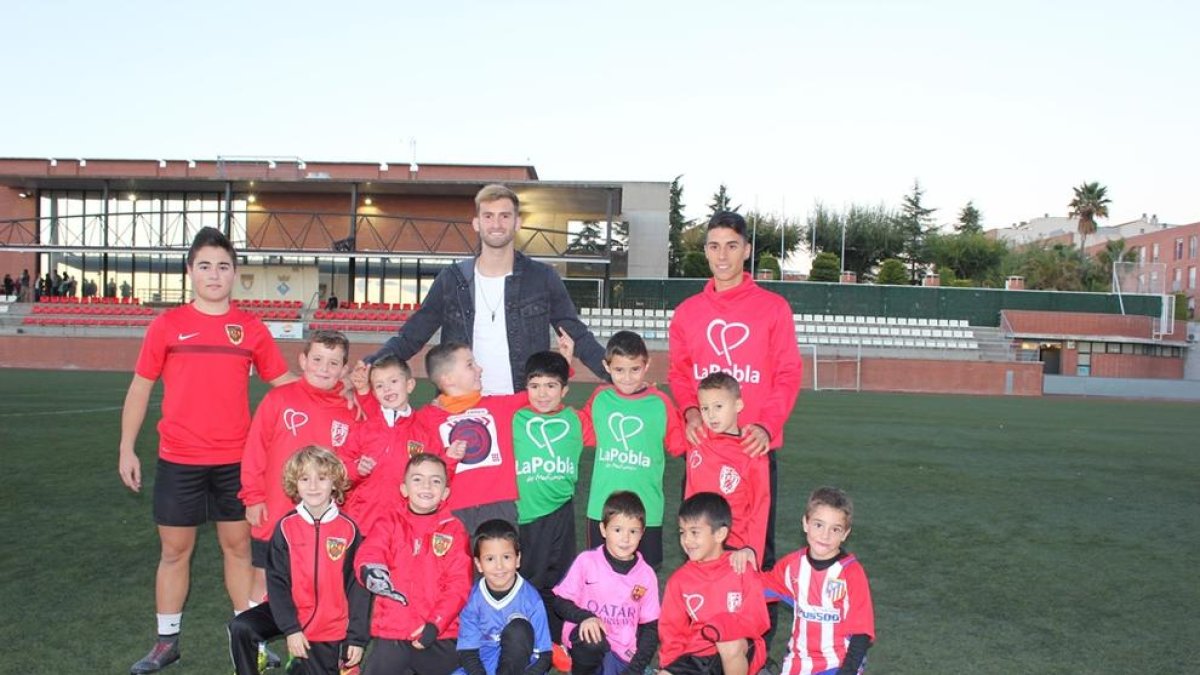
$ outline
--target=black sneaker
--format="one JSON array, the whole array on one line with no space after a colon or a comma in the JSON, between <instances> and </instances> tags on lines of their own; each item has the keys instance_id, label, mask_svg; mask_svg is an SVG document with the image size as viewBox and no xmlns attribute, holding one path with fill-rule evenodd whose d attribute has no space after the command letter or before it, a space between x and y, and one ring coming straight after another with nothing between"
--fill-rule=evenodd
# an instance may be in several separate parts
<instances>
[{"instance_id":1,"label":"black sneaker","mask_svg":"<svg viewBox=\"0 0 1200 675\"><path fill-rule=\"evenodd\" d=\"M130 671L131 675L140 675L158 672L180 658L179 641L178 635L169 637L159 637L156 643L147 655L133 665Z\"/></svg>"}]
</instances>

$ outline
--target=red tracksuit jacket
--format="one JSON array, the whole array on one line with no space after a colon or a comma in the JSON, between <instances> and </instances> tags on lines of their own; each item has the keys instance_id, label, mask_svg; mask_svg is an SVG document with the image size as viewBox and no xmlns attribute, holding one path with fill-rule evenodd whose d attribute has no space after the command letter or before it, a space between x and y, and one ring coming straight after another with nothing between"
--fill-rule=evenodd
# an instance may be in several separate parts
<instances>
[{"instance_id":1,"label":"red tracksuit jacket","mask_svg":"<svg viewBox=\"0 0 1200 675\"><path fill-rule=\"evenodd\" d=\"M259 404L252 421L242 461L240 498L246 506L266 503L267 517L263 524L252 529L252 537L264 541L270 539L276 523L295 508L295 503L283 492L282 475L287 459L295 452L309 445L317 445L336 452L347 441L354 422L354 412L348 409L340 384L330 390L320 390L301 379L270 390Z\"/></svg>"},{"instance_id":2,"label":"red tracksuit jacket","mask_svg":"<svg viewBox=\"0 0 1200 675\"><path fill-rule=\"evenodd\" d=\"M457 637L460 613L470 593L473 567L469 550L469 538L462 524L444 504L432 514L415 514L405 504L380 521L371 535L364 542L355 560L355 568L360 575L363 565L385 565L389 571L394 588L409 600L407 606L384 596L374 596L370 633L372 637L410 641L413 632L430 622L438 628L438 639Z\"/></svg>"},{"instance_id":3,"label":"red tracksuit jacket","mask_svg":"<svg viewBox=\"0 0 1200 675\"><path fill-rule=\"evenodd\" d=\"M388 425L377 403L372 399L362 405L368 416L367 420L355 428L350 440L336 452L346 466L351 488L346 498L344 509L360 526L364 535L369 536L376 524L406 503L400 491L409 457L422 452L440 456L444 454L434 435L413 415L398 418L393 426ZM362 456L369 456L377 462L371 473L364 477L358 473L358 462Z\"/></svg>"},{"instance_id":4,"label":"red tracksuit jacket","mask_svg":"<svg viewBox=\"0 0 1200 675\"><path fill-rule=\"evenodd\" d=\"M713 434L687 453L685 499L699 492L714 492L722 495L730 503L733 519L727 546L734 548L750 547L754 549L757 560L762 560L765 543L770 502L768 456L749 457L741 446L742 437L725 434Z\"/></svg>"},{"instance_id":5,"label":"red tracksuit jacket","mask_svg":"<svg viewBox=\"0 0 1200 675\"><path fill-rule=\"evenodd\" d=\"M800 389L803 366L797 344L791 307L783 297L760 287L745 273L739 286L717 293L711 279L702 292L687 299L677 307L670 325L668 380L672 394L682 411L697 406L697 384L714 370L728 372L740 382L744 407L739 418L742 424L759 424L771 435L770 448L783 446L783 429Z\"/></svg>"},{"instance_id":6,"label":"red tracksuit jacket","mask_svg":"<svg viewBox=\"0 0 1200 675\"><path fill-rule=\"evenodd\" d=\"M352 566L361 538L357 526L332 504L317 522L302 504L280 520L271 538L266 576L269 605L278 628L285 636L301 630L310 642L339 642L345 640L354 645L364 646L368 640L370 593L355 580Z\"/></svg>"},{"instance_id":7,"label":"red tracksuit jacket","mask_svg":"<svg viewBox=\"0 0 1200 675\"><path fill-rule=\"evenodd\" d=\"M754 646L749 672L756 674L766 662L766 650L762 636L770 626L762 584L753 569L741 575L734 572L729 561L730 553L725 551L718 560L703 562L686 562L670 577L664 590L659 625L660 644L659 659L662 669L685 655L707 656L716 654L716 643L742 638L751 640Z\"/></svg>"}]
</instances>

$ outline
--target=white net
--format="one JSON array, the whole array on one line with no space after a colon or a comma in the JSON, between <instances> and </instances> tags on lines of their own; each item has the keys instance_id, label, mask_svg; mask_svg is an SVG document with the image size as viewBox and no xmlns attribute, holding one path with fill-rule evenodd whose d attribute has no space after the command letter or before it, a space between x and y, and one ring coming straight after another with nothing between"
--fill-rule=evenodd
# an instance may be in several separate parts
<instances>
[{"instance_id":1,"label":"white net","mask_svg":"<svg viewBox=\"0 0 1200 675\"><path fill-rule=\"evenodd\" d=\"M1124 313L1124 297L1130 295L1153 295L1161 298L1161 311L1155 326L1156 337L1174 334L1174 297L1168 293L1167 264L1159 262L1118 262L1113 265L1112 287L1120 302Z\"/></svg>"}]
</instances>

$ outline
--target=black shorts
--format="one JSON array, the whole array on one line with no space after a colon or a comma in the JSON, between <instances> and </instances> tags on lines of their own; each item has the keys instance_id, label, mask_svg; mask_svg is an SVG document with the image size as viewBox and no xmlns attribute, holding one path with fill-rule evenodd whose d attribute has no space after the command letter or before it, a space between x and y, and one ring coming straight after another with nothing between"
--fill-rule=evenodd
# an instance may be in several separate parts
<instances>
[{"instance_id":1,"label":"black shorts","mask_svg":"<svg viewBox=\"0 0 1200 675\"><path fill-rule=\"evenodd\" d=\"M666 670L673 675L724 675L723 664L719 653L706 656L685 655L668 665L660 666L661 670ZM752 640L748 646L747 655L747 662L752 663L754 659L755 644Z\"/></svg>"},{"instance_id":2,"label":"black shorts","mask_svg":"<svg viewBox=\"0 0 1200 675\"><path fill-rule=\"evenodd\" d=\"M663 526L647 526L638 547L638 551L649 566L656 570L660 569L663 559ZM589 549L595 548L605 543L600 531L600 521L589 519L587 523L586 544Z\"/></svg>"},{"instance_id":3,"label":"black shorts","mask_svg":"<svg viewBox=\"0 0 1200 675\"><path fill-rule=\"evenodd\" d=\"M270 547L270 542L265 540L259 540L251 537L251 558L253 567L266 570L267 565L268 551Z\"/></svg>"},{"instance_id":4,"label":"black shorts","mask_svg":"<svg viewBox=\"0 0 1200 675\"><path fill-rule=\"evenodd\" d=\"M183 527L200 525L208 521L236 521L245 519L245 508L238 496L241 486L240 477L241 463L217 465L189 465L174 463L159 458L157 462L154 489L154 519L158 525Z\"/></svg>"}]
</instances>

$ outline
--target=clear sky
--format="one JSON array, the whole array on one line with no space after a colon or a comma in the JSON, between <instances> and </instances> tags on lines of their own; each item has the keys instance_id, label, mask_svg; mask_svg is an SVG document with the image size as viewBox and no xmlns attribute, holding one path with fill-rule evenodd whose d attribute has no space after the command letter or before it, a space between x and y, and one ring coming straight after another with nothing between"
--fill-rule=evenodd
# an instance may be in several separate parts
<instances>
[{"instance_id":1,"label":"clear sky","mask_svg":"<svg viewBox=\"0 0 1200 675\"><path fill-rule=\"evenodd\" d=\"M969 198L982 210L985 228L998 227L1046 214L1065 216L1072 186L1095 180L1109 186L1112 224L1152 213L1170 224L1200 221L1200 73L1200 3L1157 1L794 0L790 2L642 2L548 2L24 2L7 6L0 41L6 76L0 115L0 156L208 159L221 155L296 155L306 160L409 161L409 139L416 138L418 161L432 163L532 163L544 180L669 180L682 173L688 216L700 216L718 184L725 181L736 203L803 218L817 200L838 208L852 202L897 204L918 178L939 222L952 222Z\"/></svg>"}]
</instances>

